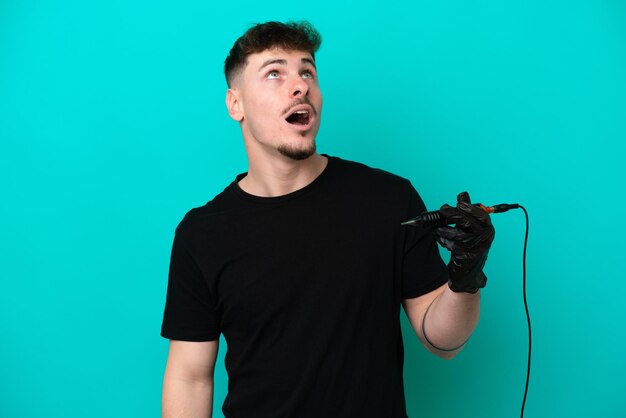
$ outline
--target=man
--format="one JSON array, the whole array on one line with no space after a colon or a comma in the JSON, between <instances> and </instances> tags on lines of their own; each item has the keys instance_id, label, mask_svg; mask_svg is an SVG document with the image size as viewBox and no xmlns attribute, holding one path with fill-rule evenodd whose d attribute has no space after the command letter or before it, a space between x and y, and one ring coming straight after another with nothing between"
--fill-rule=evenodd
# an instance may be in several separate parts
<instances>
[{"instance_id":1,"label":"man","mask_svg":"<svg viewBox=\"0 0 626 418\"><path fill-rule=\"evenodd\" d=\"M213 404L213 372L221 332L228 345L225 362L229 377L228 394L222 407L225 417L358 417L387 418L406 417L403 377L403 348L399 317L401 304L424 346L439 357L452 358L470 336L478 320L480 291L486 280L482 270L494 232L487 214L469 203L468 194L460 194L457 207L442 206L442 214L458 226L436 229L438 240L453 252L448 268L442 263L431 229L399 225L426 208L409 181L378 169L316 153L315 139L321 120L322 100L314 57L321 37L308 23L268 23L253 27L237 40L224 64L227 81L226 105L230 116L240 123L250 168L205 206L191 210L179 225L174 239L162 335L171 340L163 387L163 416L168 417L211 417Z\"/></svg>"}]
</instances>

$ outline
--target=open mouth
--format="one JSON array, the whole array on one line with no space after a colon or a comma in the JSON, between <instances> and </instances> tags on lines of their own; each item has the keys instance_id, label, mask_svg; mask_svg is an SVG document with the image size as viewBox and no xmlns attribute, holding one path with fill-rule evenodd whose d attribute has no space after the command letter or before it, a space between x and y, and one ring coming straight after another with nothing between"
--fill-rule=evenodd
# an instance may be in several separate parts
<instances>
[{"instance_id":1,"label":"open mouth","mask_svg":"<svg viewBox=\"0 0 626 418\"><path fill-rule=\"evenodd\" d=\"M309 124L311 118L309 110L303 109L305 110L298 110L289 115L286 119L287 122L294 125L305 126Z\"/></svg>"}]
</instances>

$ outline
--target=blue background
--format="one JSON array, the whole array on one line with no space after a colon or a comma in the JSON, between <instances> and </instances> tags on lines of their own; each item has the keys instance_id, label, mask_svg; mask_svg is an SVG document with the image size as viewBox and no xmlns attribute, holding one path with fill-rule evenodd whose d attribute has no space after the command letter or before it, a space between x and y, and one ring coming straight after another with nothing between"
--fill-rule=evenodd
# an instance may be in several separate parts
<instances>
[{"instance_id":1,"label":"blue background","mask_svg":"<svg viewBox=\"0 0 626 418\"><path fill-rule=\"evenodd\" d=\"M450 201L463 189L483 203L520 202L532 216L528 256L528 295L534 330L533 364L526 417L624 417L624 346L625 243L619 219L624 213L624 157L626 133L626 5L621 1L483 1L345 2L341 0L298 3L181 1L5 1L0 5L0 417L154 417L160 414L160 389L168 342L159 336L173 230L188 208L202 205L248 167L239 128L226 114L222 62L235 39L253 23L269 20L309 19L325 38L317 58L325 104L318 145L321 152L356 160L409 177L431 209ZM523 308L521 264L524 218L520 211L493 216L497 234L486 270L490 282L483 294L482 319L468 347L451 363L438 359L423 350L404 316L407 403L410 417L518 417L526 374L527 331ZM219 417L227 383L223 362L226 345L222 340L216 372L215 416Z\"/></svg>"}]
</instances>

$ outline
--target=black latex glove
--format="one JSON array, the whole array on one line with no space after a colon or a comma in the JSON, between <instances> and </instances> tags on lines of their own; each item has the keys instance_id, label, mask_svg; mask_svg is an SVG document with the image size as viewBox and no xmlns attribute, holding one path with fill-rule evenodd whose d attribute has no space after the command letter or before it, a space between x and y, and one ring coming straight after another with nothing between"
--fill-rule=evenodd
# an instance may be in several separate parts
<instances>
[{"instance_id":1,"label":"black latex glove","mask_svg":"<svg viewBox=\"0 0 626 418\"><path fill-rule=\"evenodd\" d=\"M457 207L451 207L445 203L440 209L441 215L451 223L457 224L455 227L441 227L434 230L435 236L440 244L452 252L448 266L449 280L449 287L456 292L462 292L475 293L486 285L487 279L482 270L487 258L488 252L495 235L495 231L493 227L488 213L484 210L471 204L468 192L462 192L457 197Z\"/></svg>"}]
</instances>

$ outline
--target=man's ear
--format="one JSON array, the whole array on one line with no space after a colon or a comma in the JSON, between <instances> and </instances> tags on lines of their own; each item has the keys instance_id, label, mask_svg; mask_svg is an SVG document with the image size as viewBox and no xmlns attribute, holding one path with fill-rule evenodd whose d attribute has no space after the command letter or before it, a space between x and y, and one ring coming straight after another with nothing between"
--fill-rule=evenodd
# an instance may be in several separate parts
<instances>
[{"instance_id":1,"label":"man's ear","mask_svg":"<svg viewBox=\"0 0 626 418\"><path fill-rule=\"evenodd\" d=\"M236 121L241 122L243 118L243 111L239 97L240 93L238 89L234 88L227 89L226 98L226 104L229 114L232 119Z\"/></svg>"}]
</instances>

